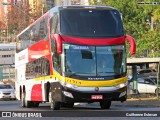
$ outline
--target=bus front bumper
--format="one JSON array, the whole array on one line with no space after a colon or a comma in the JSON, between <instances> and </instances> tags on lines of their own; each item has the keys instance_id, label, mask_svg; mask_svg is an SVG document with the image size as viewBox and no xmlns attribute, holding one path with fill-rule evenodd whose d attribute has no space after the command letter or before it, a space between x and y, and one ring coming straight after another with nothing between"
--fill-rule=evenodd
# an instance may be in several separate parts
<instances>
[{"instance_id":1,"label":"bus front bumper","mask_svg":"<svg viewBox=\"0 0 160 120\"><path fill-rule=\"evenodd\" d=\"M112 89L113 88L106 89L106 87L103 87L103 90L100 86L99 88L95 87L92 89L88 87L85 87L88 89L78 89L80 90L69 88L70 87L65 87L63 86L59 83L55 84L54 82L54 85L52 87L54 90L55 88L57 89L52 91L54 91L54 99L55 101L64 102L92 102L109 101L122 101L120 102L126 101L127 97L127 86L124 86L120 88Z\"/></svg>"},{"instance_id":2,"label":"bus front bumper","mask_svg":"<svg viewBox=\"0 0 160 120\"><path fill-rule=\"evenodd\" d=\"M115 91L105 92L82 92L76 91L69 89L66 91L62 91L62 101L65 102L72 102L70 101L75 102L93 102L108 101L122 101L120 102L126 101L127 97L127 88L125 87L120 89L119 89Z\"/></svg>"}]
</instances>

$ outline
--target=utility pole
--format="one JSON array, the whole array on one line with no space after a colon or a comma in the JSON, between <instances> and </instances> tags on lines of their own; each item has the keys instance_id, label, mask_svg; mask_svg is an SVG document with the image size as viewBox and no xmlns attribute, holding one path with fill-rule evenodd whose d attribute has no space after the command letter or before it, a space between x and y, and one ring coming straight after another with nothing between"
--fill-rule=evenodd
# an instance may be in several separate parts
<instances>
[{"instance_id":1,"label":"utility pole","mask_svg":"<svg viewBox=\"0 0 160 120\"><path fill-rule=\"evenodd\" d=\"M41 4L42 4L42 16L44 13L44 5L43 0Z\"/></svg>"},{"instance_id":2,"label":"utility pole","mask_svg":"<svg viewBox=\"0 0 160 120\"><path fill-rule=\"evenodd\" d=\"M156 82L157 86L157 90L156 92L157 96L158 101L159 99L159 88L158 88L160 81L159 83L160 77L160 60L158 64L157 79L157 84Z\"/></svg>"}]
</instances>

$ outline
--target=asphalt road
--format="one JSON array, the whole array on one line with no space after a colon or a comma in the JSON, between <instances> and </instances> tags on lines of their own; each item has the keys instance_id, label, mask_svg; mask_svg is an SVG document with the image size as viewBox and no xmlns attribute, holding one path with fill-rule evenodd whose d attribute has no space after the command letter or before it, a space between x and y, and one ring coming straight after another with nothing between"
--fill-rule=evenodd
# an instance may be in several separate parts
<instances>
[{"instance_id":1,"label":"asphalt road","mask_svg":"<svg viewBox=\"0 0 160 120\"><path fill-rule=\"evenodd\" d=\"M2 112L7 112L11 113L13 118L25 117L25 119L33 119L34 116L34 120L39 120L41 118L38 118L36 119L35 116L45 118L43 117L47 117L47 120L49 120L53 117L59 119L64 119L66 120L67 118L70 120L74 119L87 118L87 120L93 119L93 118L97 120L97 116L99 120L100 119L105 119L105 117L108 117L114 119L111 117L115 117L113 118L119 120L122 120L117 118L124 118L128 117L131 119L134 117L138 117L142 118L140 120L145 117L150 118L148 117L153 117L158 120L157 118L160 117L160 101L155 100L147 101L138 100L134 101L127 101L123 103L119 102L112 102L112 105L110 109L108 110L104 110L100 109L99 103L85 104L87 103L76 103L74 107L75 108L61 108L60 110L56 111L51 111L49 105L49 103L47 103L39 104L41 105L37 108L24 108L20 107L20 102L18 101L0 101L0 116L2 116Z\"/></svg>"},{"instance_id":2,"label":"asphalt road","mask_svg":"<svg viewBox=\"0 0 160 120\"><path fill-rule=\"evenodd\" d=\"M122 103L120 102L115 102L117 101L112 102L111 108L108 110L103 110L104 111L111 111L115 110L122 111L139 111L143 110L145 111L149 110L154 111L160 111L160 101L154 100L129 100L127 101ZM0 101L0 111L51 111L50 108L50 104L48 103L41 103L39 107L37 108L23 108L20 106L20 102L16 100L17 101ZM86 111L91 111L89 110L96 111L102 111L100 108L99 103L90 103L92 104L84 103L75 103L74 108L62 108L59 110L58 111L64 110L67 111L73 111L71 110L77 111L81 110Z\"/></svg>"}]
</instances>

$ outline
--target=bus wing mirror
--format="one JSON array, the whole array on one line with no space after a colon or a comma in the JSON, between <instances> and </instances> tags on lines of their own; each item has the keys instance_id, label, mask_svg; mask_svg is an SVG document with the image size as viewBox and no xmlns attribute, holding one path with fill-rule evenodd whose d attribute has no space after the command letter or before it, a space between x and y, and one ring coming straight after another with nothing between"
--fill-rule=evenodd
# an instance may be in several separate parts
<instances>
[{"instance_id":1,"label":"bus wing mirror","mask_svg":"<svg viewBox=\"0 0 160 120\"><path fill-rule=\"evenodd\" d=\"M62 37L58 34L54 34L50 37L54 40L56 40L57 49L57 53L60 54L62 54Z\"/></svg>"},{"instance_id":2,"label":"bus wing mirror","mask_svg":"<svg viewBox=\"0 0 160 120\"><path fill-rule=\"evenodd\" d=\"M130 54L132 55L136 53L136 43L134 38L128 35L126 35L126 39L129 40L130 44Z\"/></svg>"}]
</instances>

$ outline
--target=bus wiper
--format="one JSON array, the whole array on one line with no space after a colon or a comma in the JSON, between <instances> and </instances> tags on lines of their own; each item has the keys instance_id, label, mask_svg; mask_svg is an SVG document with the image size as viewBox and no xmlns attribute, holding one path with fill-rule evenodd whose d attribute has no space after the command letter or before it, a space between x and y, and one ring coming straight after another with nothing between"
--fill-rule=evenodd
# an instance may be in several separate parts
<instances>
[{"instance_id":1,"label":"bus wiper","mask_svg":"<svg viewBox=\"0 0 160 120\"><path fill-rule=\"evenodd\" d=\"M73 77L71 76L75 75L88 74L96 74L94 73L81 72L72 72L74 73L70 72L65 72L63 73L67 74L68 77Z\"/></svg>"},{"instance_id":2,"label":"bus wiper","mask_svg":"<svg viewBox=\"0 0 160 120\"><path fill-rule=\"evenodd\" d=\"M115 72L110 72L104 71L106 72L96 72L99 73L110 73L119 74L121 73Z\"/></svg>"}]
</instances>

